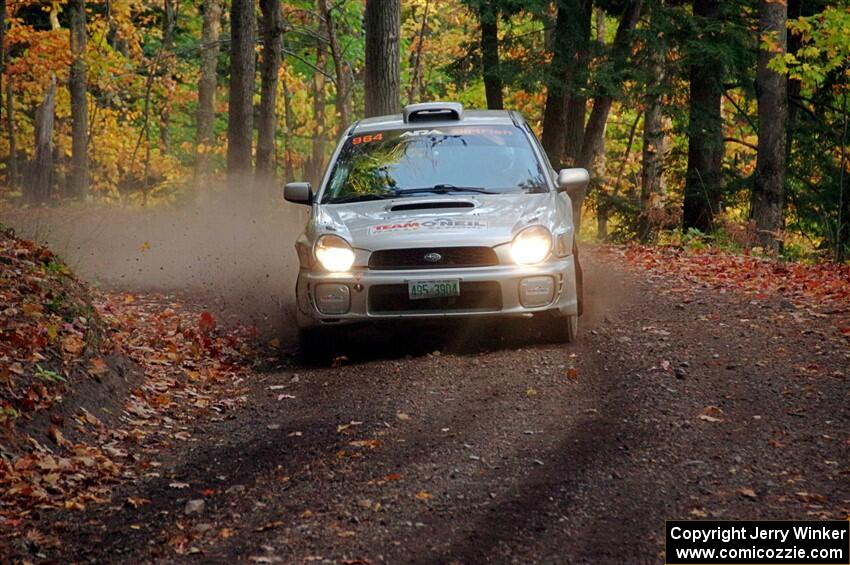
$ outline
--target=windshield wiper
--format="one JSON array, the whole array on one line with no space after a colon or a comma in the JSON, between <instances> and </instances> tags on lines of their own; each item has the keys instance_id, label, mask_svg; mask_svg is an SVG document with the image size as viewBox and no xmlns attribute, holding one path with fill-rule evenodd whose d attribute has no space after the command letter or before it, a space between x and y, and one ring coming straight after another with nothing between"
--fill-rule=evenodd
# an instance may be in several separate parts
<instances>
[{"instance_id":1,"label":"windshield wiper","mask_svg":"<svg viewBox=\"0 0 850 565\"><path fill-rule=\"evenodd\" d=\"M397 193L393 192L392 193L380 194L367 194L355 195L336 199L332 199L327 202L329 204L333 204L348 203L369 201L386 199L390 199L395 197Z\"/></svg>"},{"instance_id":2,"label":"windshield wiper","mask_svg":"<svg viewBox=\"0 0 850 565\"><path fill-rule=\"evenodd\" d=\"M414 193L427 192L439 194L466 192L485 194L499 194L499 192L491 191L477 187L462 187L449 184L437 184L431 187L414 188L398 190L395 194L410 194Z\"/></svg>"}]
</instances>

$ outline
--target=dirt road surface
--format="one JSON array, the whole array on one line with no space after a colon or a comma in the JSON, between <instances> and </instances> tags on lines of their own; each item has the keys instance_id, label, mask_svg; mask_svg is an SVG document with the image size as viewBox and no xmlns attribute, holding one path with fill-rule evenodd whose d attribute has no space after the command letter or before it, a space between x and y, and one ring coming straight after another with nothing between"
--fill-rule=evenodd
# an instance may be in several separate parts
<instances>
[{"instance_id":1,"label":"dirt road surface","mask_svg":"<svg viewBox=\"0 0 850 565\"><path fill-rule=\"evenodd\" d=\"M754 300L742 295L679 285L678 281L622 268L597 258L587 270L588 304L577 344L540 344L520 324L467 328L413 328L381 334L362 332L343 342L336 363L311 367L287 357L252 381L246 405L224 422L195 421L190 440L162 454L161 465L144 480L118 488L113 504L55 517L50 530L63 544L46 555L62 562L329 563L658 563L663 561L663 527L666 518L845 518L850 510L850 347L816 317L779 299ZM120 503L129 497L151 501L137 507Z\"/></svg>"}]
</instances>

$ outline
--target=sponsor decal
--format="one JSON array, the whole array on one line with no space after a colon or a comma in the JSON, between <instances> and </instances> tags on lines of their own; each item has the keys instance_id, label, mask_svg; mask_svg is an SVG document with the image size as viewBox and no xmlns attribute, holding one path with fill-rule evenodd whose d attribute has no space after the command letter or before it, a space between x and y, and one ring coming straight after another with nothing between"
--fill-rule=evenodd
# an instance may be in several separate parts
<instances>
[{"instance_id":1,"label":"sponsor decal","mask_svg":"<svg viewBox=\"0 0 850 565\"><path fill-rule=\"evenodd\" d=\"M444 231L453 230L478 230L487 228L487 222L479 220L465 220L441 218L437 219L414 220L402 222L379 224L369 227L369 234L373 235L382 233L405 232L423 230L440 230Z\"/></svg>"},{"instance_id":2,"label":"sponsor decal","mask_svg":"<svg viewBox=\"0 0 850 565\"><path fill-rule=\"evenodd\" d=\"M498 129L490 127L454 127L444 131L436 129L429 129L407 130L399 135L401 139L409 138L435 136L454 135L452 136L469 135L496 136L511 136L515 133L509 129Z\"/></svg>"}]
</instances>

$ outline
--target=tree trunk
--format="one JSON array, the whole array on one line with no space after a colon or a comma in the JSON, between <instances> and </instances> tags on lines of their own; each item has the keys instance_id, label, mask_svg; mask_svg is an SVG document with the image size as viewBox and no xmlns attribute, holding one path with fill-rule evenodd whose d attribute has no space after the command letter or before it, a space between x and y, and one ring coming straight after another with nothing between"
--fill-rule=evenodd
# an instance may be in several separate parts
<instances>
[{"instance_id":1,"label":"tree trunk","mask_svg":"<svg viewBox=\"0 0 850 565\"><path fill-rule=\"evenodd\" d=\"M547 94L544 112L541 142L553 166L559 169L563 160L563 152L565 144L566 114L569 91L566 83L572 58L572 52L578 3L572 0L559 0L554 35L552 42L552 59L548 69Z\"/></svg>"},{"instance_id":2,"label":"tree trunk","mask_svg":"<svg viewBox=\"0 0 850 565\"><path fill-rule=\"evenodd\" d=\"M689 136L687 169L683 205L683 230L694 228L708 234L714 227L714 215L719 212L722 183L722 169L723 143L721 106L723 91L721 62L707 56L696 59L690 66ZM696 0L694 4L694 14L710 20L717 17L720 0Z\"/></svg>"},{"instance_id":3,"label":"tree trunk","mask_svg":"<svg viewBox=\"0 0 850 565\"><path fill-rule=\"evenodd\" d=\"M638 235L641 241L646 242L652 240L657 226L657 217L662 205L664 148L662 91L666 81L666 70L664 64L664 51L662 47L650 44L646 48L648 52L649 74L652 78L647 85L644 99L645 105L641 177L641 211L639 221ZM650 26L661 23L658 5L656 2L652 7Z\"/></svg>"},{"instance_id":4,"label":"tree trunk","mask_svg":"<svg viewBox=\"0 0 850 565\"><path fill-rule=\"evenodd\" d=\"M350 104L351 86L350 65L345 61L337 32L332 8L328 0L319 0L319 6L325 23L331 55L334 65L336 88L336 96L335 105L337 114L339 118L338 136L350 125Z\"/></svg>"},{"instance_id":5,"label":"tree trunk","mask_svg":"<svg viewBox=\"0 0 850 565\"><path fill-rule=\"evenodd\" d=\"M0 0L0 121L5 110L3 103L4 98L3 85L3 80L5 73L5 36L6 14L6 0Z\"/></svg>"},{"instance_id":6,"label":"tree trunk","mask_svg":"<svg viewBox=\"0 0 850 565\"><path fill-rule=\"evenodd\" d=\"M483 78L488 109L503 110L503 102L502 83L499 66L498 9L488 2L482 2L479 7L479 17L481 32L480 44L482 55Z\"/></svg>"},{"instance_id":7,"label":"tree trunk","mask_svg":"<svg viewBox=\"0 0 850 565\"><path fill-rule=\"evenodd\" d=\"M228 139L227 156L227 173L233 189L248 182L248 177L252 170L253 97L255 84L255 17L253 0L233 0L231 5L230 86L229 91L227 135Z\"/></svg>"},{"instance_id":8,"label":"tree trunk","mask_svg":"<svg viewBox=\"0 0 850 565\"><path fill-rule=\"evenodd\" d=\"M587 99L574 93L570 96L567 105L563 157L563 164L566 166L576 166L580 153L584 135L587 104ZM579 58L583 59L587 54L579 54Z\"/></svg>"},{"instance_id":9,"label":"tree trunk","mask_svg":"<svg viewBox=\"0 0 850 565\"><path fill-rule=\"evenodd\" d=\"M164 0L162 52L163 66L163 81L165 88L173 94L174 89L173 72L174 59L171 52L173 47L177 16L178 3L174 0ZM161 152L168 152L170 148L169 141L169 133L172 97L168 96L162 102L160 108L160 125L159 129L160 147Z\"/></svg>"},{"instance_id":10,"label":"tree trunk","mask_svg":"<svg viewBox=\"0 0 850 565\"><path fill-rule=\"evenodd\" d=\"M312 151L307 174L309 180L316 188L321 180L326 142L325 119L326 104L325 99L325 76L323 72L315 72L313 80L313 107L316 124L312 146ZM326 59L323 47L319 42L317 49L316 65L318 69L324 71Z\"/></svg>"},{"instance_id":11,"label":"tree trunk","mask_svg":"<svg viewBox=\"0 0 850 565\"><path fill-rule=\"evenodd\" d=\"M653 93L647 96L647 103L644 120L641 183L641 210L639 236L642 241L648 241L652 239L653 233L657 226L654 219L661 207L663 180L664 140L662 107L660 95Z\"/></svg>"},{"instance_id":12,"label":"tree trunk","mask_svg":"<svg viewBox=\"0 0 850 565\"><path fill-rule=\"evenodd\" d=\"M779 233L783 226L783 211L785 195L786 153L786 131L788 116L787 89L787 77L768 68L769 62L776 56L783 56L787 48L786 22L787 18L787 5L785 0L762 0L759 14L760 44L768 40L775 48L768 51L762 47L758 54L756 85L758 100L758 148L752 214L756 224L757 238L764 249L776 252L780 251L781 241Z\"/></svg>"},{"instance_id":13,"label":"tree trunk","mask_svg":"<svg viewBox=\"0 0 850 565\"><path fill-rule=\"evenodd\" d=\"M12 83L11 77L9 77L5 85L5 91L4 93L2 81L5 75L6 69L6 59L7 55L5 47L6 9L6 0L0 0L0 113L5 113L9 148L9 154L7 162L7 185L13 188L16 186L17 172L17 166L16 143L13 120L14 116L13 108Z\"/></svg>"},{"instance_id":14,"label":"tree trunk","mask_svg":"<svg viewBox=\"0 0 850 565\"><path fill-rule=\"evenodd\" d=\"M366 33L364 78L365 100L365 113L366 117L398 113L400 109L400 44L400 0L367 0L365 12L365 27Z\"/></svg>"},{"instance_id":15,"label":"tree trunk","mask_svg":"<svg viewBox=\"0 0 850 565\"><path fill-rule=\"evenodd\" d=\"M599 182L603 175L604 165L602 159L604 152L604 142L607 120L616 92L607 91L594 98L593 107L585 129L581 152L577 163L579 167L586 168L591 172L592 184ZM613 66L614 74L619 74L627 64L631 48L631 33L638 21L643 4L643 0L629 0L625 7L612 45L609 64ZM580 228L581 208L587 189L583 193L578 194L573 203L574 221L577 233Z\"/></svg>"},{"instance_id":16,"label":"tree trunk","mask_svg":"<svg viewBox=\"0 0 850 565\"><path fill-rule=\"evenodd\" d=\"M13 80L9 75L6 82L6 118L7 132L9 147L9 156L7 166L9 186L13 188L18 186L18 160L14 116Z\"/></svg>"},{"instance_id":17,"label":"tree trunk","mask_svg":"<svg viewBox=\"0 0 850 565\"><path fill-rule=\"evenodd\" d=\"M72 125L71 131L72 143L72 152L70 182L70 193L77 198L86 198L88 191L88 163L87 148L88 144L87 125L87 91L85 53L86 45L86 25L85 0L69 0L70 22L70 39L72 58L69 79Z\"/></svg>"},{"instance_id":18,"label":"tree trunk","mask_svg":"<svg viewBox=\"0 0 850 565\"><path fill-rule=\"evenodd\" d=\"M628 139L625 151L616 177L611 189L610 194L600 194L600 198L597 203L597 238L604 241L608 239L608 225L611 214L614 210L617 202L620 198L620 187L631 153L639 122L642 116L639 112L630 128ZM628 190L626 196L628 197L631 190Z\"/></svg>"},{"instance_id":19,"label":"tree trunk","mask_svg":"<svg viewBox=\"0 0 850 565\"><path fill-rule=\"evenodd\" d=\"M222 5L220 0L204 0L203 7L203 21L200 58L200 74L198 90L198 108L197 119L195 176L198 181L205 182L210 175L209 153L214 142L215 106L217 82L217 65L219 53L219 39L221 28Z\"/></svg>"},{"instance_id":20,"label":"tree trunk","mask_svg":"<svg viewBox=\"0 0 850 565\"><path fill-rule=\"evenodd\" d=\"M422 79L422 54L424 47L424 41L426 32L428 28L428 17L431 3L430 0L426 0L423 12L422 19L415 48L411 53L410 60L410 66L412 69L410 86L409 86L407 99L409 104L414 103L420 95Z\"/></svg>"},{"instance_id":21,"label":"tree trunk","mask_svg":"<svg viewBox=\"0 0 850 565\"><path fill-rule=\"evenodd\" d=\"M584 137L587 108L587 99L579 93L585 85L587 80L587 67L589 59L588 42L590 38L591 22L592 13L590 3L586 2L583 7L579 43L576 49L573 66L574 70L567 74L572 84L567 85L570 91L567 104L563 154L563 166L576 166L580 155L582 142ZM600 36L600 26L604 28L604 11L597 9L597 38L604 38L604 31ZM602 13L602 20L598 19Z\"/></svg>"},{"instance_id":22,"label":"tree trunk","mask_svg":"<svg viewBox=\"0 0 850 565\"><path fill-rule=\"evenodd\" d=\"M48 200L53 176L53 161L54 149L53 144L54 116L56 92L56 81L55 76L48 87L43 101L37 108L35 118L35 142L34 159L31 176L26 188L27 198L31 203L43 203Z\"/></svg>"},{"instance_id":23,"label":"tree trunk","mask_svg":"<svg viewBox=\"0 0 850 565\"><path fill-rule=\"evenodd\" d=\"M260 0L262 15L262 37L263 45L261 67L261 95L259 117L256 163L256 176L263 182L273 182L275 174L275 160L276 106L278 83L278 77L281 59L283 23L281 9L279 0Z\"/></svg>"},{"instance_id":24,"label":"tree trunk","mask_svg":"<svg viewBox=\"0 0 850 565\"><path fill-rule=\"evenodd\" d=\"M595 97L592 110L587 125L578 162L579 167L592 169L594 161L598 159L604 149L604 136L608 117L616 92L604 92L599 96ZM643 0L629 0L621 17L611 50L611 64L614 68L614 75L625 68L631 47L630 33L634 28L639 18L643 4Z\"/></svg>"},{"instance_id":25,"label":"tree trunk","mask_svg":"<svg viewBox=\"0 0 850 565\"><path fill-rule=\"evenodd\" d=\"M284 170L285 182L291 182L295 180L294 173L292 150L292 138L295 127L295 122L291 105L291 94L285 72L282 82L282 91L284 102L284 117L286 130L284 137Z\"/></svg>"}]
</instances>

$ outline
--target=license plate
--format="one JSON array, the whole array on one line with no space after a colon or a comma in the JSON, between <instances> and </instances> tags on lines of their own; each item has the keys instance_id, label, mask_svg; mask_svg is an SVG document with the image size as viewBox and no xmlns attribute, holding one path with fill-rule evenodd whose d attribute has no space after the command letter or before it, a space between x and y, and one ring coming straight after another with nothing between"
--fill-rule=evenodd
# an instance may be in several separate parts
<instances>
[{"instance_id":1,"label":"license plate","mask_svg":"<svg viewBox=\"0 0 850 565\"><path fill-rule=\"evenodd\" d=\"M408 281L409 296L410 300L460 296L459 279L450 279L448 280Z\"/></svg>"}]
</instances>

